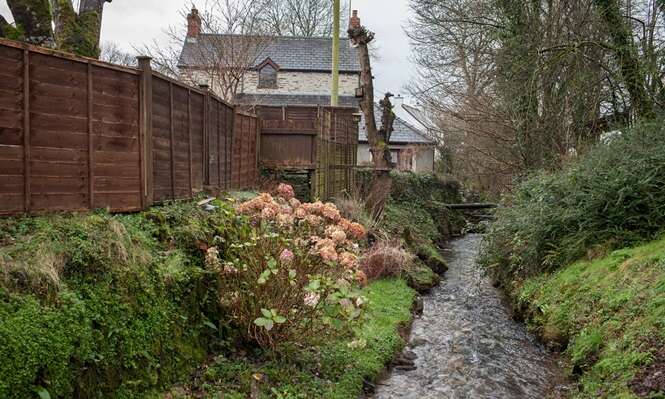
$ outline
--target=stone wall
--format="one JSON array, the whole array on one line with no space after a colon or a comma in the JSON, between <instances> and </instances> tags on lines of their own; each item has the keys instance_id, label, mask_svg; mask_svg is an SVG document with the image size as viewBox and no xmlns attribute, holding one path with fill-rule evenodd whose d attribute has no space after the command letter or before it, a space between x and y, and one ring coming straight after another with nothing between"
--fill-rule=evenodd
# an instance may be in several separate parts
<instances>
[{"instance_id":1,"label":"stone wall","mask_svg":"<svg viewBox=\"0 0 665 399\"><path fill-rule=\"evenodd\" d=\"M264 89L258 89L258 71L250 71L246 73L240 92L248 94L287 94L330 95L332 80L331 73L316 72L279 71L277 76L278 84L278 88ZM355 90L359 85L359 75L341 73L339 81L339 96L355 96Z\"/></svg>"}]
</instances>

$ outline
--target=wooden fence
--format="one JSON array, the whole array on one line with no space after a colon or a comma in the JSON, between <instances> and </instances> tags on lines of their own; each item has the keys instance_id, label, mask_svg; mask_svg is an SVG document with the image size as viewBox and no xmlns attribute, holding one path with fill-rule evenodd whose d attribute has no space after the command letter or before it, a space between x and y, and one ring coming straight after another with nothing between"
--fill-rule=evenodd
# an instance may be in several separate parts
<instances>
[{"instance_id":1,"label":"wooden fence","mask_svg":"<svg viewBox=\"0 0 665 399\"><path fill-rule=\"evenodd\" d=\"M257 162L258 128L256 116L240 112L206 90L191 87L151 71L149 58L140 59L140 69L127 68L0 39L0 215L107 208L113 211L138 211L162 200L188 198L207 187L214 190L249 187L255 184L258 176Z\"/></svg>"},{"instance_id":2,"label":"wooden fence","mask_svg":"<svg viewBox=\"0 0 665 399\"><path fill-rule=\"evenodd\" d=\"M261 106L256 108L260 123L260 165L265 169L306 173L310 176L310 191L313 198L328 199L343 191L349 191L354 184L358 142L358 112L357 108L302 106L274 107Z\"/></svg>"}]
</instances>

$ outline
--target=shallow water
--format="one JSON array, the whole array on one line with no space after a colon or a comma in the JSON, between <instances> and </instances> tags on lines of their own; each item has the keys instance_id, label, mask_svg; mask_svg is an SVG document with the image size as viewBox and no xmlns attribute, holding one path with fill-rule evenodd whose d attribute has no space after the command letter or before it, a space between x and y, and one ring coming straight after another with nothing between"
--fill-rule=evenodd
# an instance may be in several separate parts
<instances>
[{"instance_id":1,"label":"shallow water","mask_svg":"<svg viewBox=\"0 0 665 399\"><path fill-rule=\"evenodd\" d=\"M424 313L414 321L411 337L407 349L417 355L415 362L417 369L412 371L393 370L387 379L380 383L373 397L378 399L399 398L543 398L552 392L553 382L559 379L558 367L555 360L520 323L513 321L511 314L503 302L501 295L482 274L476 262L481 236L469 235L451 243L448 259L450 268L442 284L424 299Z\"/></svg>"}]
</instances>

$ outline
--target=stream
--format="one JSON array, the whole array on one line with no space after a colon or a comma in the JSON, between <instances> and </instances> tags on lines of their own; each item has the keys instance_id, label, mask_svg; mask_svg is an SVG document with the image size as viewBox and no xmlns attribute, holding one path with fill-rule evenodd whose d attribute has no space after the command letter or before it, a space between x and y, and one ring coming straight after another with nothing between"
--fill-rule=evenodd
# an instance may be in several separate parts
<instances>
[{"instance_id":1,"label":"stream","mask_svg":"<svg viewBox=\"0 0 665 399\"><path fill-rule=\"evenodd\" d=\"M561 381L561 373L555 356L549 353L526 329L524 325L513 320L501 294L483 275L476 262L481 239L481 235L469 235L452 242L447 257L450 268L440 286L434 289L430 295L424 297L424 313L414 321L411 337L405 352L414 358L416 369L410 371L393 369L388 377L378 385L373 398L378 399L401 398L465 398L544 398L553 393L556 383Z\"/></svg>"}]
</instances>

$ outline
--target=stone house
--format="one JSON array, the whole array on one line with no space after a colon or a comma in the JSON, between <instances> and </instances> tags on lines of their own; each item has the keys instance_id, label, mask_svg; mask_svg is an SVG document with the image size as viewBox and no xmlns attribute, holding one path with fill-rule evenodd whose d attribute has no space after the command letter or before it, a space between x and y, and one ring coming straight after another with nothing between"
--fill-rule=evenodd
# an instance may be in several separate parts
<instances>
[{"instance_id":1,"label":"stone house","mask_svg":"<svg viewBox=\"0 0 665 399\"><path fill-rule=\"evenodd\" d=\"M193 9L188 16L188 33L180 56L179 67L182 79L194 84L206 84L219 96L247 106L287 106L291 105L322 106L330 105L330 93L332 82L332 38L320 37L267 37L219 34L202 34L201 21L197 10ZM420 172L432 171L434 162L434 143L413 124L406 121L396 110L398 116L390 146L394 161L399 169ZM361 70L357 51L346 38L341 38L340 47L339 106L359 107L356 90L360 85ZM231 96L224 92L221 80L213 71L220 69L210 65L216 65L229 71L238 80ZM362 165L372 163L363 122L360 125L358 164ZM380 121L380 111L376 117Z\"/></svg>"},{"instance_id":2,"label":"stone house","mask_svg":"<svg viewBox=\"0 0 665 399\"><path fill-rule=\"evenodd\" d=\"M188 17L188 33L180 56L179 67L183 79L196 84L208 84L217 95L232 100L236 103L250 105L330 105L330 93L332 82L332 38L318 37L278 37L214 34L201 34L201 20L195 8ZM349 39L341 39L340 50L339 105L357 107L358 102L355 96L355 90L360 84L360 69L357 50L351 46ZM223 94L221 79L214 80L214 73L209 73L208 64L218 64L223 68L236 69L238 82L231 96Z\"/></svg>"}]
</instances>

